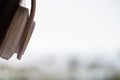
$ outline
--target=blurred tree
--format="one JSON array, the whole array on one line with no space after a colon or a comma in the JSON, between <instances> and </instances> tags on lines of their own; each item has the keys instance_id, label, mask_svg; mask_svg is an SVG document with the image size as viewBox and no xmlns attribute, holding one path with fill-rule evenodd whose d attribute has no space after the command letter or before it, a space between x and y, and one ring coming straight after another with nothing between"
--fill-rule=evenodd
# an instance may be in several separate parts
<instances>
[{"instance_id":1,"label":"blurred tree","mask_svg":"<svg viewBox=\"0 0 120 80\"><path fill-rule=\"evenodd\" d=\"M74 57L73 57L69 59L68 67L69 71L69 80L77 80L77 76L76 76L79 65L79 61L78 58Z\"/></svg>"}]
</instances>

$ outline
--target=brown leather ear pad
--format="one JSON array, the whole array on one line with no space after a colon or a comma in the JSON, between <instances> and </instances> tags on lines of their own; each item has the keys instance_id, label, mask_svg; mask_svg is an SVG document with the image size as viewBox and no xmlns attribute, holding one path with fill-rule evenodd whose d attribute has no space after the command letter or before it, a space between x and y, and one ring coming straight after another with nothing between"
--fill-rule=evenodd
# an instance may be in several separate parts
<instances>
[{"instance_id":1,"label":"brown leather ear pad","mask_svg":"<svg viewBox=\"0 0 120 80\"><path fill-rule=\"evenodd\" d=\"M29 16L28 15L29 12L27 11L29 10L23 7L19 7L13 19L7 32L5 36L5 38L1 45L0 50L0 56L5 59L9 59L13 54L15 51L18 45L19 44L24 32L27 22Z\"/></svg>"},{"instance_id":2,"label":"brown leather ear pad","mask_svg":"<svg viewBox=\"0 0 120 80\"><path fill-rule=\"evenodd\" d=\"M18 54L17 57L19 59L21 59L21 57L25 51L31 36L34 29L35 23L34 21L31 25L26 27L23 34L19 45L18 44L18 48L16 52ZM28 27L28 28L27 29L27 27Z\"/></svg>"}]
</instances>

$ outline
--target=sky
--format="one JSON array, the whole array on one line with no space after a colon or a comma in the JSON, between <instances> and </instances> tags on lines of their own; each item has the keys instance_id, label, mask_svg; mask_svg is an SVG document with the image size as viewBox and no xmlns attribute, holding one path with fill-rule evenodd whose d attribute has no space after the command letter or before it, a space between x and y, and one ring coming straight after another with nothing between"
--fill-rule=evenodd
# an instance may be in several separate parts
<instances>
[{"instance_id":1,"label":"sky","mask_svg":"<svg viewBox=\"0 0 120 80\"><path fill-rule=\"evenodd\" d=\"M119 8L119 0L91 0L93 1L85 0L59 0L61 1L55 0L47 0L41 1L42 0L38 1L36 17L35 19L36 21L36 27L37 27L33 37L32 44L35 45L34 41L35 43L35 40L38 47L39 45L39 49L45 50L48 49L71 49L90 48L112 48L119 47L120 44L119 39L120 41L119 32L119 28L120 30L119 23L120 18L119 13L120 13Z\"/></svg>"},{"instance_id":2,"label":"sky","mask_svg":"<svg viewBox=\"0 0 120 80\"><path fill-rule=\"evenodd\" d=\"M2 63L2 61L6 63L21 65L24 64L38 64L38 61L42 62L42 59L46 56L54 55L60 57L61 55L61 60L64 55L68 55L73 53L77 53L86 59L87 58L92 58L92 56L96 55L109 56L111 60L111 58L115 58L114 55L119 51L120 47L120 19L120 1L118 0L37 0L36 14L35 17L36 26L31 39L25 53L21 61L16 60L16 55L13 56L9 61L1 60Z\"/></svg>"}]
</instances>

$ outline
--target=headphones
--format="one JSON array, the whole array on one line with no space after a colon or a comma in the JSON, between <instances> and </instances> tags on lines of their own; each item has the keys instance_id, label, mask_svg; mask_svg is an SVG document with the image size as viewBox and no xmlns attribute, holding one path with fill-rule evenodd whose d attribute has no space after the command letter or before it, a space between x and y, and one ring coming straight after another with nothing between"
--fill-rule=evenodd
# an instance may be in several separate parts
<instances>
[{"instance_id":1,"label":"headphones","mask_svg":"<svg viewBox=\"0 0 120 80\"><path fill-rule=\"evenodd\" d=\"M12 57L13 54L16 53L17 53L17 59L21 59L21 57L25 51L31 36L34 29L35 23L33 20L34 19L36 4L36 0L31 0L31 7L30 16L29 13L29 9L26 8L22 6L19 7L16 12L13 18L7 31L4 37L3 41L0 46L0 57L5 59L7 60Z\"/></svg>"}]
</instances>

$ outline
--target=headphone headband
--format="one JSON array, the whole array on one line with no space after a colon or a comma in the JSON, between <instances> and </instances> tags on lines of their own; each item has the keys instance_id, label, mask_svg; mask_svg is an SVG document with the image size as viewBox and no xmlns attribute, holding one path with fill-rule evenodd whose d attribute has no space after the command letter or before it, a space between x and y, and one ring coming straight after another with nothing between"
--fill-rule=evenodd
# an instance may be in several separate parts
<instances>
[{"instance_id":1,"label":"headphone headband","mask_svg":"<svg viewBox=\"0 0 120 80\"><path fill-rule=\"evenodd\" d=\"M27 26L31 25L33 21L35 14L36 2L36 0L31 0L31 8L29 20Z\"/></svg>"}]
</instances>

